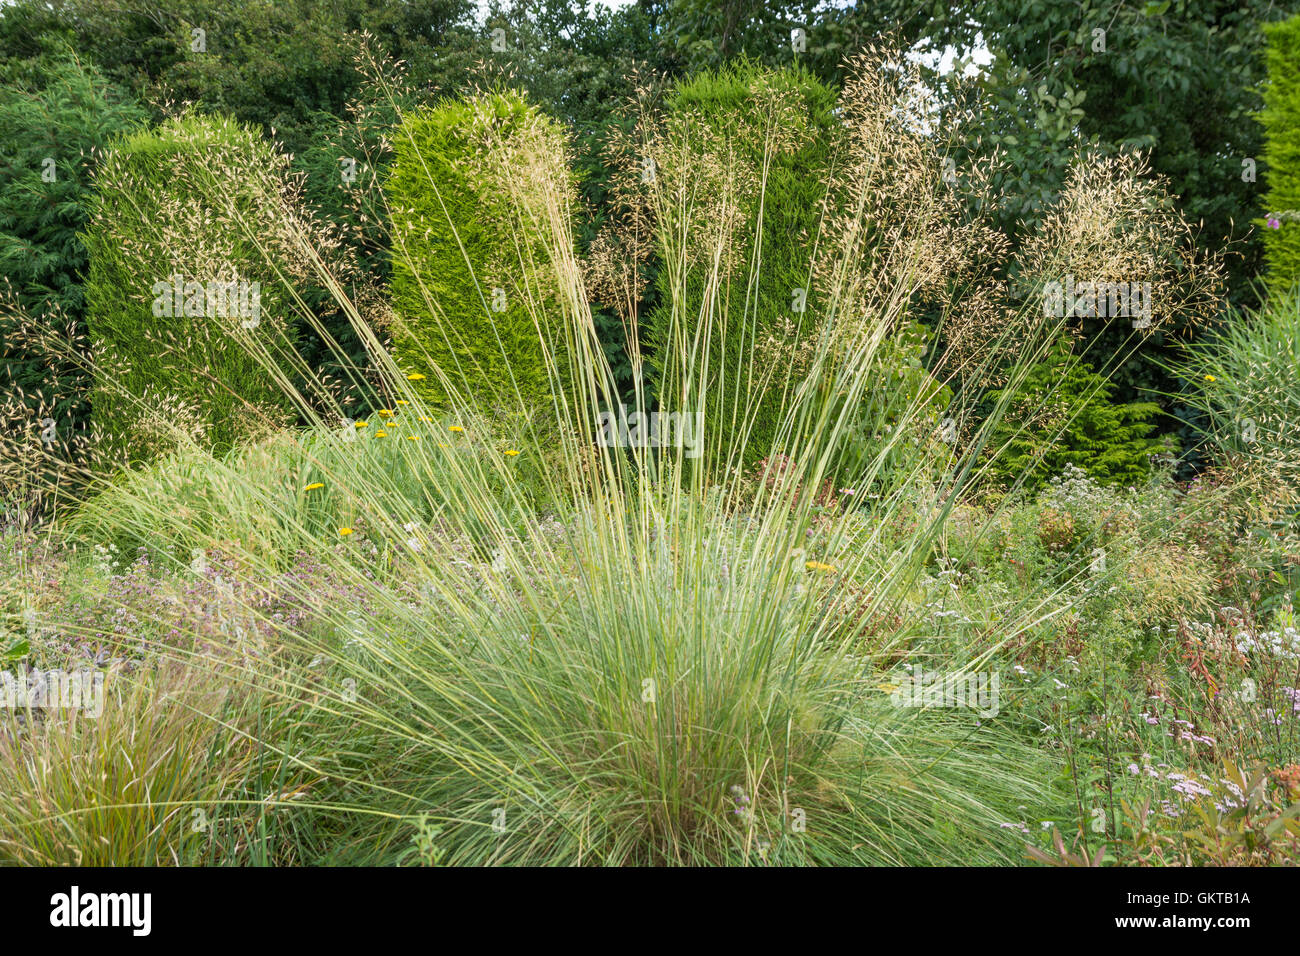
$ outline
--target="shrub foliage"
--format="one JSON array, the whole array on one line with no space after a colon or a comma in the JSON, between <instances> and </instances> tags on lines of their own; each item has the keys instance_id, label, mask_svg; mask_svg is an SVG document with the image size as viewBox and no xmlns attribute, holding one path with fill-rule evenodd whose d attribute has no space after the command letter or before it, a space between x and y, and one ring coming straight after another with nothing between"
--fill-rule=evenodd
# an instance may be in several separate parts
<instances>
[{"instance_id":1,"label":"shrub foliage","mask_svg":"<svg viewBox=\"0 0 1300 956\"><path fill-rule=\"evenodd\" d=\"M995 403L1008 399L1008 414L998 422L990 437L987 458L991 472L1010 484L1018 482L1033 488L1073 466L1101 484L1142 485L1150 474L1150 456L1168 448L1163 442L1149 436L1155 426L1151 420L1162 411L1155 402L1113 403L1110 399L1112 385L1089 365L1072 356L1068 337L1063 336L1046 360L1033 366L1009 396L1002 389L989 394Z\"/></svg>"}]
</instances>

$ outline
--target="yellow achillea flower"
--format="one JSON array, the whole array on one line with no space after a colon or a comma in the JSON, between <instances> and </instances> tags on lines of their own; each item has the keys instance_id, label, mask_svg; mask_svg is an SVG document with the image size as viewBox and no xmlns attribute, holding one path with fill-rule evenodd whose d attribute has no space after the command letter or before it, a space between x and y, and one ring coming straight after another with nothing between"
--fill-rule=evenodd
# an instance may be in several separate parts
<instances>
[{"instance_id":1,"label":"yellow achillea flower","mask_svg":"<svg viewBox=\"0 0 1300 956\"><path fill-rule=\"evenodd\" d=\"M1204 380L1211 383L1216 381L1215 375L1207 374L1204 376Z\"/></svg>"},{"instance_id":2,"label":"yellow achillea flower","mask_svg":"<svg viewBox=\"0 0 1300 956\"><path fill-rule=\"evenodd\" d=\"M430 417L426 416L420 416L420 421L425 422L431 422L432 420Z\"/></svg>"},{"instance_id":3,"label":"yellow achillea flower","mask_svg":"<svg viewBox=\"0 0 1300 956\"><path fill-rule=\"evenodd\" d=\"M359 428L363 428L368 427L368 422L364 421L355 422L355 427Z\"/></svg>"},{"instance_id":4,"label":"yellow achillea flower","mask_svg":"<svg viewBox=\"0 0 1300 956\"><path fill-rule=\"evenodd\" d=\"M377 414L384 417L391 417L395 414L393 410L387 409L380 409L376 411L376 415Z\"/></svg>"},{"instance_id":5,"label":"yellow achillea flower","mask_svg":"<svg viewBox=\"0 0 1300 956\"><path fill-rule=\"evenodd\" d=\"M423 380L425 377L423 374L416 372L407 375L408 380L415 381Z\"/></svg>"},{"instance_id":6,"label":"yellow achillea flower","mask_svg":"<svg viewBox=\"0 0 1300 956\"><path fill-rule=\"evenodd\" d=\"M443 442L439 442L438 447L442 448L446 448L448 447L447 443Z\"/></svg>"},{"instance_id":7,"label":"yellow achillea flower","mask_svg":"<svg viewBox=\"0 0 1300 956\"><path fill-rule=\"evenodd\" d=\"M304 490L308 491L323 488L324 484L320 482L316 482L307 485Z\"/></svg>"},{"instance_id":8,"label":"yellow achillea flower","mask_svg":"<svg viewBox=\"0 0 1300 956\"><path fill-rule=\"evenodd\" d=\"M450 431L459 433L465 431L462 427L458 425L454 425L449 427Z\"/></svg>"},{"instance_id":9,"label":"yellow achillea flower","mask_svg":"<svg viewBox=\"0 0 1300 956\"><path fill-rule=\"evenodd\" d=\"M419 440L420 436L414 435L410 435L406 436L408 440Z\"/></svg>"},{"instance_id":10,"label":"yellow achillea flower","mask_svg":"<svg viewBox=\"0 0 1300 956\"><path fill-rule=\"evenodd\" d=\"M510 456L516 456L520 453L518 450L510 449L505 451L505 455Z\"/></svg>"},{"instance_id":11,"label":"yellow achillea flower","mask_svg":"<svg viewBox=\"0 0 1300 956\"><path fill-rule=\"evenodd\" d=\"M409 405L409 402L405 400L397 400L396 404L401 405Z\"/></svg>"},{"instance_id":12,"label":"yellow achillea flower","mask_svg":"<svg viewBox=\"0 0 1300 956\"><path fill-rule=\"evenodd\" d=\"M831 565L820 562L812 561L808 561L806 564L806 570L813 570L825 572L834 572L835 568Z\"/></svg>"},{"instance_id":13,"label":"yellow achillea flower","mask_svg":"<svg viewBox=\"0 0 1300 956\"><path fill-rule=\"evenodd\" d=\"M381 430L376 432L376 437L385 437L388 432Z\"/></svg>"},{"instance_id":14,"label":"yellow achillea flower","mask_svg":"<svg viewBox=\"0 0 1300 956\"><path fill-rule=\"evenodd\" d=\"M349 527L341 527L338 533L342 536L352 535L353 529Z\"/></svg>"}]
</instances>

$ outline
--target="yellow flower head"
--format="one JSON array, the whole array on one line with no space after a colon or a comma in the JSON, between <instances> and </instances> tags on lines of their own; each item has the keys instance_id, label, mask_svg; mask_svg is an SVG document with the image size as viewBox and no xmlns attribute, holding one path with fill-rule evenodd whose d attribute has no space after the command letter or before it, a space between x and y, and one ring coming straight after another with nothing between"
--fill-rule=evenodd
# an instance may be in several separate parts
<instances>
[{"instance_id":1,"label":"yellow flower head","mask_svg":"<svg viewBox=\"0 0 1300 956\"><path fill-rule=\"evenodd\" d=\"M368 427L368 422L364 421L357 421L354 426L358 428L363 428Z\"/></svg>"},{"instance_id":2,"label":"yellow flower head","mask_svg":"<svg viewBox=\"0 0 1300 956\"><path fill-rule=\"evenodd\" d=\"M396 404L401 405L409 405L409 402L405 400L398 400L397 399Z\"/></svg>"},{"instance_id":3,"label":"yellow flower head","mask_svg":"<svg viewBox=\"0 0 1300 956\"><path fill-rule=\"evenodd\" d=\"M460 425L454 425L449 427L449 431L459 433L465 431Z\"/></svg>"},{"instance_id":4,"label":"yellow flower head","mask_svg":"<svg viewBox=\"0 0 1300 956\"><path fill-rule=\"evenodd\" d=\"M407 375L408 380L413 381L417 381L422 380L426 377L423 374L416 372Z\"/></svg>"},{"instance_id":5,"label":"yellow flower head","mask_svg":"<svg viewBox=\"0 0 1300 956\"><path fill-rule=\"evenodd\" d=\"M1204 380L1211 383L1216 381L1215 375L1207 374L1204 376Z\"/></svg>"},{"instance_id":6,"label":"yellow flower head","mask_svg":"<svg viewBox=\"0 0 1300 956\"><path fill-rule=\"evenodd\" d=\"M387 433L386 431L381 430L376 432L376 437L386 437Z\"/></svg>"},{"instance_id":7,"label":"yellow flower head","mask_svg":"<svg viewBox=\"0 0 1300 956\"><path fill-rule=\"evenodd\" d=\"M806 569L811 571L834 572L835 568L831 565L820 562L812 561L808 561L806 564Z\"/></svg>"},{"instance_id":8,"label":"yellow flower head","mask_svg":"<svg viewBox=\"0 0 1300 956\"><path fill-rule=\"evenodd\" d=\"M420 436L414 435L410 435L406 436L408 440L419 440Z\"/></svg>"},{"instance_id":9,"label":"yellow flower head","mask_svg":"<svg viewBox=\"0 0 1300 956\"><path fill-rule=\"evenodd\" d=\"M353 529L349 527L341 527L338 532L341 536L345 536L353 534Z\"/></svg>"},{"instance_id":10,"label":"yellow flower head","mask_svg":"<svg viewBox=\"0 0 1300 956\"><path fill-rule=\"evenodd\" d=\"M379 409L376 413L381 416L386 417L391 417L395 414L393 410L387 409Z\"/></svg>"},{"instance_id":11,"label":"yellow flower head","mask_svg":"<svg viewBox=\"0 0 1300 956\"><path fill-rule=\"evenodd\" d=\"M514 449L510 449L505 451L505 455L510 456L517 456L519 453L519 451Z\"/></svg>"},{"instance_id":12,"label":"yellow flower head","mask_svg":"<svg viewBox=\"0 0 1300 956\"><path fill-rule=\"evenodd\" d=\"M314 482L306 486L304 490L309 491L322 488L324 487L324 484L320 482Z\"/></svg>"}]
</instances>

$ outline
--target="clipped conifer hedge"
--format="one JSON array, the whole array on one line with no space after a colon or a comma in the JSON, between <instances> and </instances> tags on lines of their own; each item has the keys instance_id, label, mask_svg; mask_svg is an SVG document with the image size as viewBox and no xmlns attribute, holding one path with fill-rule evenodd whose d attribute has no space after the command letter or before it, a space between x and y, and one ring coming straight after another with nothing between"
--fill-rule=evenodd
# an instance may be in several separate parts
<instances>
[{"instance_id":1,"label":"clipped conifer hedge","mask_svg":"<svg viewBox=\"0 0 1300 956\"><path fill-rule=\"evenodd\" d=\"M1264 27L1267 40L1266 58L1268 76L1264 91L1264 108L1260 115L1264 127L1268 190L1264 201L1267 215L1263 232L1267 268L1266 283L1271 294L1286 296L1300 280L1300 15Z\"/></svg>"},{"instance_id":2,"label":"clipped conifer hedge","mask_svg":"<svg viewBox=\"0 0 1300 956\"><path fill-rule=\"evenodd\" d=\"M554 239L553 222L570 216L577 189L567 163L565 136L560 125L514 92L495 92L452 101L407 115L395 135L395 164L385 187L393 222L392 300L395 312L394 353L403 371L424 376L416 385L433 407L449 407L454 396L486 411L550 417L555 388L569 382L568 341L556 267L550 249ZM548 370L547 353L553 357L554 367Z\"/></svg>"},{"instance_id":3,"label":"clipped conifer hedge","mask_svg":"<svg viewBox=\"0 0 1300 956\"><path fill-rule=\"evenodd\" d=\"M294 335L287 278L294 270L292 243L285 235L286 211L279 201L287 162L258 132L233 120L188 114L119 141L97 174L97 203L84 239L90 257L86 286L87 325L98 355L91 398L93 422L107 453L120 464L149 460L176 447L178 428L201 445L222 453L243 439L289 423L294 418L291 401L272 369L291 370Z\"/></svg>"},{"instance_id":4,"label":"clipped conifer hedge","mask_svg":"<svg viewBox=\"0 0 1300 956\"><path fill-rule=\"evenodd\" d=\"M800 347L804 328L814 326L819 299L810 281L811 264L837 125L835 92L803 69L769 70L746 62L680 82L668 97L662 167L646 174L664 178L667 195L683 189L694 198L689 212L670 202L658 222L661 257L670 265L657 273L658 304L646 318L646 333L656 374L655 397L666 408L676 402L678 371L666 357L684 354L672 341L676 308L678 335L700 326L702 310L711 309L725 321L695 362L709 371L699 383L706 434L735 434L752 415L745 456L750 462L772 451L785 409L789 363L778 356ZM714 250L725 245L717 288L710 289L715 271ZM686 256L675 251L685 236Z\"/></svg>"}]
</instances>

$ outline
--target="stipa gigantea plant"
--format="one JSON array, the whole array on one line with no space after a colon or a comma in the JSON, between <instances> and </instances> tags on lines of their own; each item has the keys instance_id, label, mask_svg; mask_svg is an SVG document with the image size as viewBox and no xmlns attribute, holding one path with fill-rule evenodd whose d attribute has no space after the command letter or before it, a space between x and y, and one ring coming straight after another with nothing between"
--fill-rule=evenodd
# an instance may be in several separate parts
<instances>
[{"instance_id":1,"label":"stipa gigantea plant","mask_svg":"<svg viewBox=\"0 0 1300 956\"><path fill-rule=\"evenodd\" d=\"M1080 154L1043 226L1008 262L1010 280L976 274L966 310L945 310L941 327L947 344L941 358L977 408L990 412L971 419L985 427L986 441L974 472L974 483L1007 493L988 518L995 525L1033 484L1042 459L1054 454L1094 460L1101 470L1122 448L1094 447L1104 436L1086 433L1086 426L1098 416L1093 403L1104 400L1108 375L1134 355L1137 345L1152 333L1180 334L1204 324L1215 311L1222 289L1222 261L1195 254L1190 226L1174 208L1165 183L1147 175L1147 166L1136 154L1114 157ZM1100 333L1084 298L1054 310L1048 286L1068 275L1104 282L1149 281L1150 316L1111 316L1110 327ZM1107 542L1089 534L1072 543L1069 557L1075 569L1062 584L1066 589L1084 581L1104 558ZM1007 319L1009 304L1044 314L1036 341ZM1096 588L1129 573L1134 554L1117 561L1114 555L1097 577ZM1120 421L1151 415L1155 406L1148 404L1100 410ZM1027 345L1035 354L1029 363L1008 360ZM1066 439L1072 431L1084 431L1082 447L1071 447ZM1134 455L1130 452L1115 460L1132 471ZM1086 373L1085 356L1092 356L1100 374ZM1087 386L1075 395L1068 388L1076 380ZM956 560L967 561L971 552L964 547ZM1144 533L1161 530L1154 522Z\"/></svg>"},{"instance_id":2,"label":"stipa gigantea plant","mask_svg":"<svg viewBox=\"0 0 1300 956\"><path fill-rule=\"evenodd\" d=\"M1151 176L1143 157L1127 153L1112 158L1084 152L1074 162L1061 193L1036 234L1032 235L1011 261L1004 295L1056 316L1050 326L1054 340L1069 342L1069 356L1058 374L1041 365L1033 374L1011 381L1007 363L993 363L989 382L999 400L1009 402L993 453L1000 455L1012 445L1037 449L1040 460L1058 444L1103 476L1109 471L1102 452L1113 454L1116 449L1089 447L1087 437L1068 444L1062 440L1094 401L1104 401L1108 378L1133 358L1140 344L1154 334L1185 336L1208 323L1222 302L1223 270L1221 257L1197 253L1191 227L1175 207L1166 182ZM953 323L950 349L958 363L966 365L968 345L981 355L987 351L979 341L998 319L981 308ZM1033 469L998 468L991 458L982 468L990 478L1002 477L1016 491L1033 475ZM1149 403L1127 406L1110 413L1139 422L1157 409ZM1144 289L1145 303L1138 315L1136 299L1120 297L1114 287ZM1068 382L1086 379L1086 388L1078 397L1064 394ZM1077 280L1086 293L1064 293ZM1031 379L1055 382L1046 392ZM1085 362L1098 370L1096 377L1084 372ZM1125 302L1132 314L1123 314Z\"/></svg>"},{"instance_id":3,"label":"stipa gigantea plant","mask_svg":"<svg viewBox=\"0 0 1300 956\"><path fill-rule=\"evenodd\" d=\"M928 402L908 397L851 471L838 471L857 409L891 363L911 299L934 283L926 238L946 216L937 163L921 136L864 109L859 135L846 138L844 166L874 162L863 144L898 137L930 172L908 181L908 195L930 196L902 209L879 253L892 267L873 285L864 278L861 251L873 208L869 189L822 218L827 233L816 235L825 306L809 317L805 360L787 384L777 440L785 455L752 474L740 470L748 429L704 435L698 459L684 446L616 448L599 443L599 414L613 396L612 377L596 339L572 232L572 200L552 157L509 163L501 184L542 244L557 295L525 298L555 382L550 422L471 406L454 369L430 365L450 399L440 411L425 406L413 371L396 364L314 247L311 234L286 206L283 218L320 283L331 289L379 364L382 386L363 428L300 402L313 426L219 458L194 445L147 474L128 476L88 506L74 529L85 540L120 534L172 555L176 575L209 575L218 560L243 595L271 591L294 601L293 626L250 596L242 601L232 643L255 631L258 659L275 668L282 708L311 714L309 738L263 738L287 765L316 781L313 824L335 834L335 859L405 859L409 837L434 825L444 863L992 862L1013 859L995 829L1018 802L1047 800L1037 751L972 716L897 709L880 686L880 672L915 621L866 641L866 615L839 614L843 589L870 588L870 610L911 614L905 599L957 497L969 484L984 437L937 439ZM676 370L672 394L686 405L707 397L701 347L724 321L743 321L727 307L681 317L660 362ZM178 660L222 684L250 684L245 658L176 640L152 652ZM735 251L733 235L706 228L664 254L699 258L715 288ZM818 492L840 479L878 488L871 504L827 511ZM658 221L693 222L698 190L653 195ZM1052 611L1030 600L1003 623L1008 637ZM1048 340L1037 311L1023 310L1007 323L1035 342ZM896 104L864 64L861 97ZM551 351L549 327L563 330L564 348ZM428 321L455 323L434 307ZM964 422L963 403L944 410ZM883 549L888 524L902 526ZM315 571L294 564L304 551Z\"/></svg>"}]
</instances>

